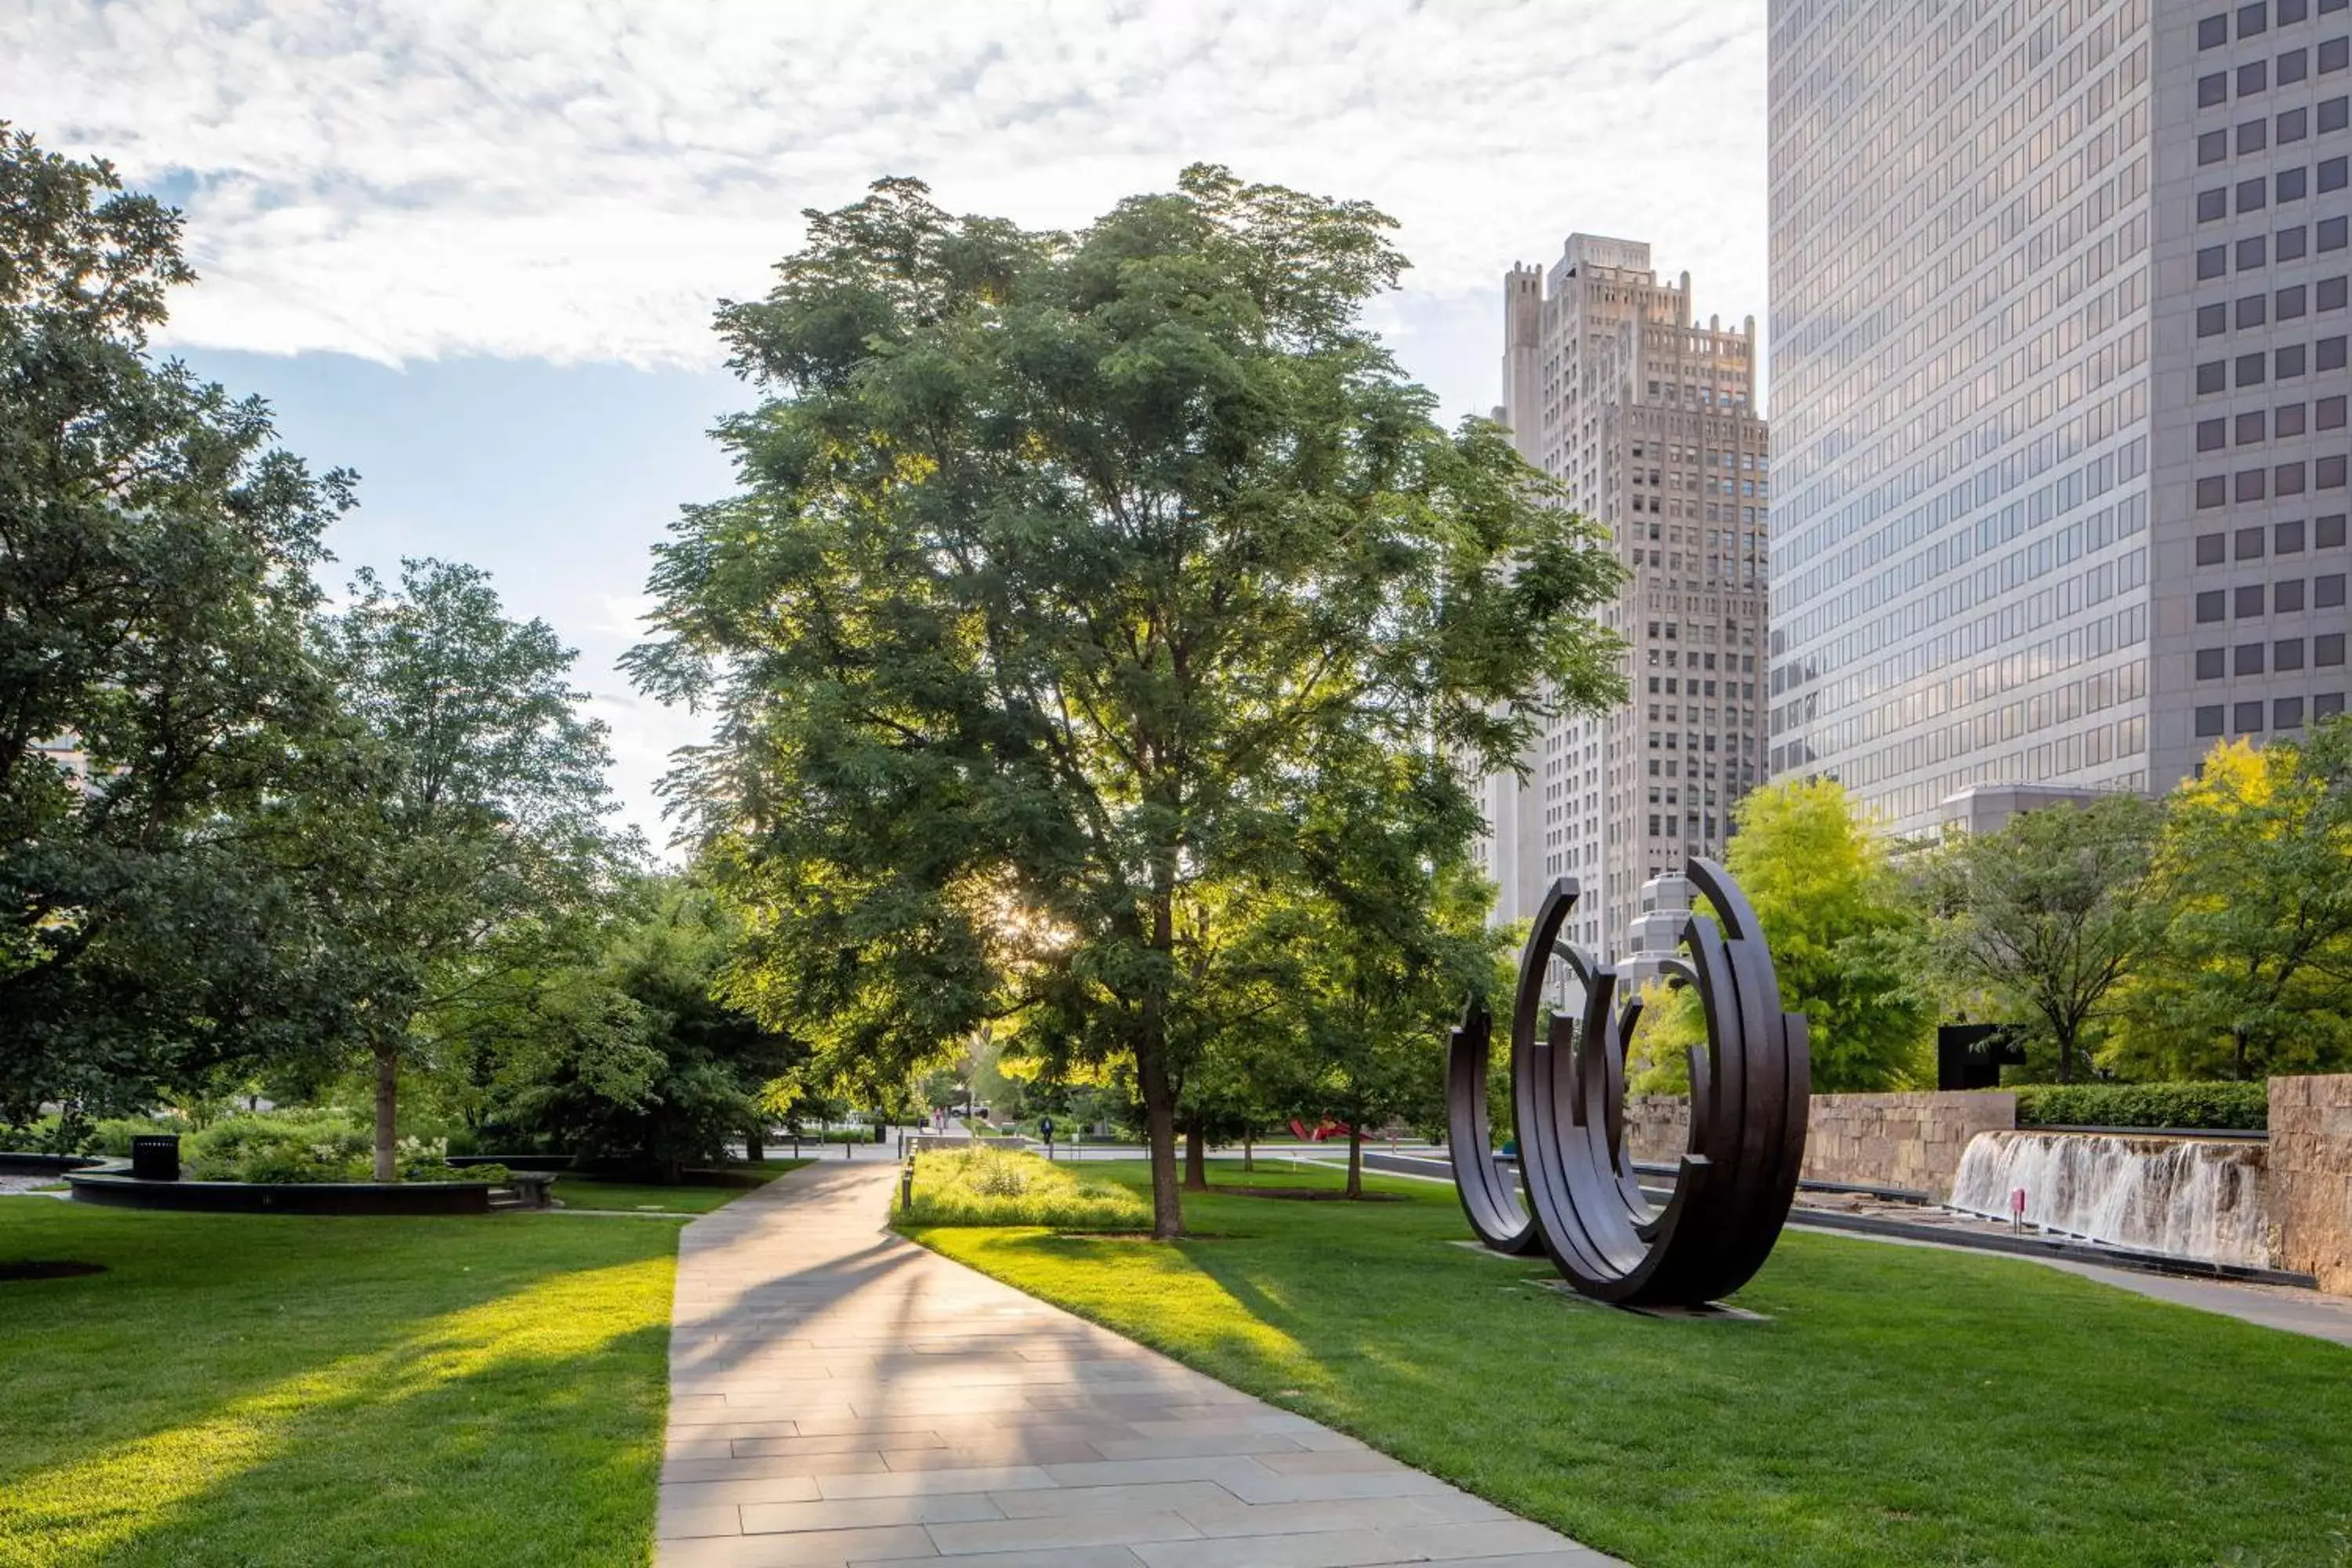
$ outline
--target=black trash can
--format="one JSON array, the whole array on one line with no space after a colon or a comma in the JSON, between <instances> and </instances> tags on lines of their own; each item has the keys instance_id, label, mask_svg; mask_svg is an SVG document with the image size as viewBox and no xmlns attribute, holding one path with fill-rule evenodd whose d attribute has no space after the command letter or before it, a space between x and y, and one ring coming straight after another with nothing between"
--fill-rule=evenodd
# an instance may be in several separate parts
<instances>
[{"instance_id":1,"label":"black trash can","mask_svg":"<svg viewBox=\"0 0 2352 1568\"><path fill-rule=\"evenodd\" d=\"M180 1178L180 1138L176 1135L133 1136L131 1140L131 1174L136 1180L175 1181Z\"/></svg>"}]
</instances>

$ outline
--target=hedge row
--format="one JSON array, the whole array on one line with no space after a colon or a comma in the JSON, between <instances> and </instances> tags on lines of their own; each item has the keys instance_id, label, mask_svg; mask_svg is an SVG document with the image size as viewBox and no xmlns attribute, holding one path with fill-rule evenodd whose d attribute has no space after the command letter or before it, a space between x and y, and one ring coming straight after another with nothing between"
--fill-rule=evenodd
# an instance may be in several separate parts
<instances>
[{"instance_id":1,"label":"hedge row","mask_svg":"<svg viewBox=\"0 0 2352 1568\"><path fill-rule=\"evenodd\" d=\"M2267 1129L2267 1085L2262 1081L2133 1084L2029 1085L2016 1088L2020 1126L2053 1125L2259 1131Z\"/></svg>"}]
</instances>

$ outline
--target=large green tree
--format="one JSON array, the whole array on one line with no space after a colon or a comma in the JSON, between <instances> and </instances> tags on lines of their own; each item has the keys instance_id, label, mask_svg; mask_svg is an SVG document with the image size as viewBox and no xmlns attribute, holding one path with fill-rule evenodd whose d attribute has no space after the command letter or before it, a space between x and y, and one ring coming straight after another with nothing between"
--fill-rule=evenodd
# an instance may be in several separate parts
<instances>
[{"instance_id":1,"label":"large green tree","mask_svg":"<svg viewBox=\"0 0 2352 1568\"><path fill-rule=\"evenodd\" d=\"M1488 423L1446 431L1360 320L1404 266L1378 212L1193 167L1174 192L1132 198L1075 235L944 213L915 181L885 181L854 206L809 215L808 238L766 298L721 310L733 363L769 395L721 427L744 483L737 497L688 511L654 570L656 637L634 657L648 690L718 708L717 739L677 780L748 927L730 996L830 1056L918 1064L994 1017L1073 1055L1130 1061L1147 1116L1159 1235L1181 1226L1173 1139L1179 1055L1204 1005L1187 960L1202 892L1236 880L1339 734L1384 752L1442 750L1467 773L1513 764L1547 710L1618 696L1614 643L1585 618L1617 585L1614 560Z\"/></svg>"},{"instance_id":2,"label":"large green tree","mask_svg":"<svg viewBox=\"0 0 2352 1568\"><path fill-rule=\"evenodd\" d=\"M507 940L494 938L475 963L482 982L434 1018L435 1093L474 1125L542 1138L558 1149L653 1166L673 1180L686 1164L719 1159L739 1137L756 1144L762 1119L756 1100L767 1084L793 1069L803 1054L793 1043L715 999L711 989L733 946L733 921L707 889L688 877L639 875L625 878L610 897L546 932L538 921L526 922L509 956Z\"/></svg>"},{"instance_id":3,"label":"large green tree","mask_svg":"<svg viewBox=\"0 0 2352 1568\"><path fill-rule=\"evenodd\" d=\"M1751 902L1771 952L1784 1005L1808 1016L1813 1089L1818 1092L1856 1092L1909 1088L1932 1079L1932 1007L1917 983L1915 957L1921 916L1895 866L1892 843L1870 816L1834 779L1790 779L1751 792L1739 802L1725 862ZM1636 1090L1677 1092L1688 1089L1686 1051L1705 1040L1705 1026L1695 992L1652 986L1653 1005L1634 1049Z\"/></svg>"},{"instance_id":4,"label":"large green tree","mask_svg":"<svg viewBox=\"0 0 2352 1568\"><path fill-rule=\"evenodd\" d=\"M605 729L585 714L568 674L575 658L544 622L510 620L482 571L430 560L405 562L396 587L360 572L352 602L326 629L350 722L347 787L314 793L304 808L309 868L329 911L353 1003L344 1035L362 1050L374 1077L376 1178L396 1175L398 1075L404 1057L427 1046L440 1025L520 965L532 966L535 936L561 956L563 921L610 892L624 848L606 829Z\"/></svg>"},{"instance_id":5,"label":"large green tree","mask_svg":"<svg viewBox=\"0 0 2352 1568\"><path fill-rule=\"evenodd\" d=\"M1937 989L2002 1018L2024 1023L2055 1051L2059 1081L2071 1081L2085 1058L2085 1035L2113 1012L2124 980L2147 952L2164 928L2164 906L2148 875L2163 820L2160 809L2137 795L2118 794L2076 807L2030 811L1994 834L1958 836L1930 853L1921 868L1920 886L1930 913L1916 950Z\"/></svg>"},{"instance_id":6,"label":"large green tree","mask_svg":"<svg viewBox=\"0 0 2352 1568\"><path fill-rule=\"evenodd\" d=\"M2158 952L2134 977L2126 993L2127 1023L2114 1060L2124 1070L2164 1076L2257 1078L2271 1072L2337 1068L2352 1059L2352 722L2336 717L2319 724L2304 742L2279 739L2258 750L2241 742L2220 744L2168 797L2155 879L2169 916Z\"/></svg>"},{"instance_id":7,"label":"large green tree","mask_svg":"<svg viewBox=\"0 0 2352 1568\"><path fill-rule=\"evenodd\" d=\"M349 503L348 475L315 476L275 445L267 410L151 357L146 336L164 321L170 290L190 282L177 213L123 189L110 166L60 159L0 123L0 1119L21 1120L46 1098L89 1108L137 1106L218 1063L263 1054L333 1025L333 984L317 970L324 935L272 850L274 805L299 787L333 695L304 641L323 528Z\"/></svg>"}]
</instances>

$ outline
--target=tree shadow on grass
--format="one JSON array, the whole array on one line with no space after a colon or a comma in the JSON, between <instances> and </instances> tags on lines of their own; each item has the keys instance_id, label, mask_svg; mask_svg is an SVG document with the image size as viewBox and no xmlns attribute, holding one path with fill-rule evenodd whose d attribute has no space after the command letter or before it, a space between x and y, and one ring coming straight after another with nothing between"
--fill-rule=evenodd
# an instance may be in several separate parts
<instances>
[{"instance_id":1,"label":"tree shadow on grass","mask_svg":"<svg viewBox=\"0 0 2352 1568\"><path fill-rule=\"evenodd\" d=\"M1255 1205L1252 1244L1176 1249L1183 1268L1156 1275L1148 1291L1062 1273L1070 1289L1097 1292L1098 1317L1236 1384L1268 1395L1643 1566L1750 1563L2326 1563L2352 1504L2352 1364L2340 1348L2175 1309L2017 1261L1792 1235L1740 1302L1770 1316L1769 1323L1664 1322L1569 1300L1538 1287L1549 1268L1484 1258L1450 1245L1464 1230L1447 1195L1375 1209Z\"/></svg>"},{"instance_id":2,"label":"tree shadow on grass","mask_svg":"<svg viewBox=\"0 0 2352 1568\"><path fill-rule=\"evenodd\" d=\"M9 1289L0 1304L13 1331L0 1337L0 1377L16 1411L40 1410L0 1451L0 1563L210 1564L641 1563L647 1550L661 1439L674 1226L585 1226L548 1220L325 1220L78 1212L64 1207L37 1224L0 1226L0 1257L63 1253L109 1263L110 1275Z\"/></svg>"}]
</instances>

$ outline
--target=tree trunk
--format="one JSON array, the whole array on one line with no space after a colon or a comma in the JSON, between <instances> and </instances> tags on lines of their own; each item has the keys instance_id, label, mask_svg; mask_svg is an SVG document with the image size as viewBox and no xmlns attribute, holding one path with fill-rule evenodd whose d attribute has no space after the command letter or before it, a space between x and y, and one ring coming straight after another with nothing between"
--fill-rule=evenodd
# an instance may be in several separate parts
<instances>
[{"instance_id":1,"label":"tree trunk","mask_svg":"<svg viewBox=\"0 0 2352 1568\"><path fill-rule=\"evenodd\" d=\"M1137 1047L1138 1081L1144 1100L1147 1140L1152 1176L1155 1239L1171 1239L1181 1232L1182 1221L1175 1152L1174 1105L1160 1039L1149 1037Z\"/></svg>"},{"instance_id":2,"label":"tree trunk","mask_svg":"<svg viewBox=\"0 0 2352 1568\"><path fill-rule=\"evenodd\" d=\"M746 1157L748 1162L756 1163L764 1160L764 1127L756 1121L746 1131Z\"/></svg>"},{"instance_id":3,"label":"tree trunk","mask_svg":"<svg viewBox=\"0 0 2352 1568\"><path fill-rule=\"evenodd\" d=\"M1360 1121L1351 1121L1349 1125L1349 1157L1345 1196L1349 1199L1359 1199L1363 1196L1362 1175L1362 1136Z\"/></svg>"},{"instance_id":4,"label":"tree trunk","mask_svg":"<svg viewBox=\"0 0 2352 1568\"><path fill-rule=\"evenodd\" d=\"M1254 1172L1254 1130L1244 1133L1244 1163L1242 1168L1245 1173Z\"/></svg>"},{"instance_id":5,"label":"tree trunk","mask_svg":"<svg viewBox=\"0 0 2352 1568\"><path fill-rule=\"evenodd\" d=\"M1185 1191L1206 1191L1208 1187L1205 1172L1205 1149L1204 1137L1200 1124L1196 1121L1186 1131L1184 1173L1182 1185Z\"/></svg>"},{"instance_id":6,"label":"tree trunk","mask_svg":"<svg viewBox=\"0 0 2352 1568\"><path fill-rule=\"evenodd\" d=\"M375 1064L373 1179L379 1183L397 1180L396 1151L397 1147L396 1113L398 1057L396 1047L388 1042L379 1042L374 1048Z\"/></svg>"}]
</instances>

